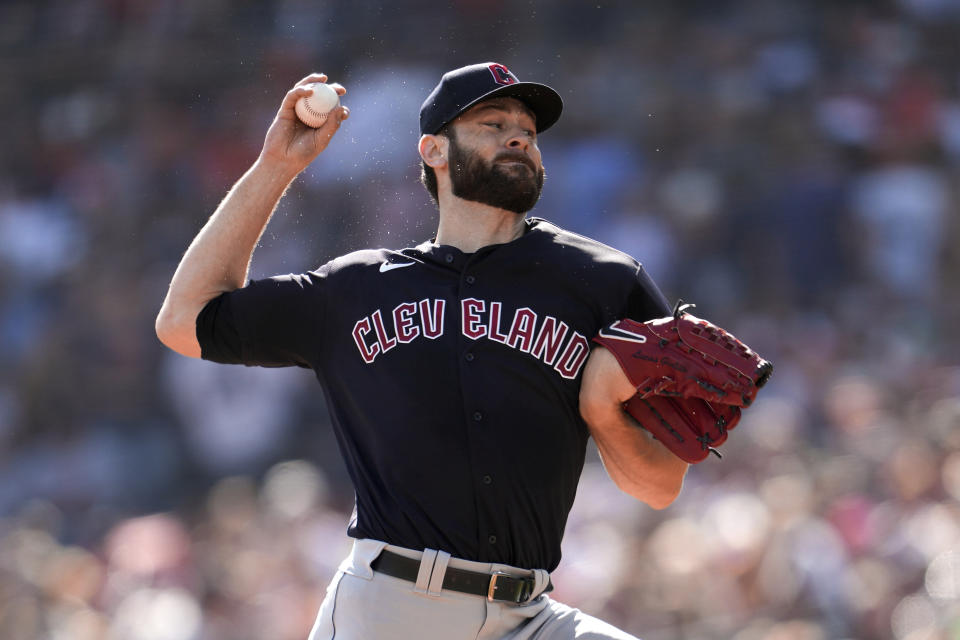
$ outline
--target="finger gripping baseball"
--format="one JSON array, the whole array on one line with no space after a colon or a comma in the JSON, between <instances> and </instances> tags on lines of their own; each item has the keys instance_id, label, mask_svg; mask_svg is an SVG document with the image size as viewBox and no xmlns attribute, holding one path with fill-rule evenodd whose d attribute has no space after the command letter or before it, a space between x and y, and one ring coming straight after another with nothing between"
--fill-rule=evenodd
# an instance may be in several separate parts
<instances>
[{"instance_id":1,"label":"finger gripping baseball","mask_svg":"<svg viewBox=\"0 0 960 640\"><path fill-rule=\"evenodd\" d=\"M619 320L600 332L593 340L614 354L628 378L643 399L655 396L697 398L710 402L742 407L752 404L758 391L768 381L773 366L728 332L705 320L695 317L681 309L673 315L641 323L628 319Z\"/></svg>"}]
</instances>

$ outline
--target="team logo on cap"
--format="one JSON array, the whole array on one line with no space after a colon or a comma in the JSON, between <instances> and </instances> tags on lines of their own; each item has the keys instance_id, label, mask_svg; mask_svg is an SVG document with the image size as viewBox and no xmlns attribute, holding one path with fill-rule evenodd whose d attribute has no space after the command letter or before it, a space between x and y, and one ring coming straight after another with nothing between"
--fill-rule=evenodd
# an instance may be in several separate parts
<instances>
[{"instance_id":1,"label":"team logo on cap","mask_svg":"<svg viewBox=\"0 0 960 640\"><path fill-rule=\"evenodd\" d=\"M502 64L493 63L488 67L494 78L496 83L503 85L510 85L518 82L517 78Z\"/></svg>"}]
</instances>

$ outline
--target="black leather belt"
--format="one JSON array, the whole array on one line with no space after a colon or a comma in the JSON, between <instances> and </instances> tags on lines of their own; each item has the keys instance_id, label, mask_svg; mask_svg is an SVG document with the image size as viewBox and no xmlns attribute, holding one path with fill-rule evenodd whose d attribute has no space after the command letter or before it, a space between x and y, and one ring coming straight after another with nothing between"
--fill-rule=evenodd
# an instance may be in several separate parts
<instances>
[{"instance_id":1,"label":"black leather belt","mask_svg":"<svg viewBox=\"0 0 960 640\"><path fill-rule=\"evenodd\" d=\"M442 585L442 589L483 596L492 601L505 601L519 604L528 601L535 587L535 577L516 577L502 572L486 573L471 571L447 566ZM421 563L419 559L413 559L385 550L371 563L372 570L416 583Z\"/></svg>"}]
</instances>

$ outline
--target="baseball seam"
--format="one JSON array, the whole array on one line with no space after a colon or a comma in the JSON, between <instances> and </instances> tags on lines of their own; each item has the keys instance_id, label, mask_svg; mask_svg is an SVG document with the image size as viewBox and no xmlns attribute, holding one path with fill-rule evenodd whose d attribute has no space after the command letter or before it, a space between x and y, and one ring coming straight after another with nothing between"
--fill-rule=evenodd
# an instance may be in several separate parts
<instances>
[{"instance_id":1,"label":"baseball seam","mask_svg":"<svg viewBox=\"0 0 960 640\"><path fill-rule=\"evenodd\" d=\"M313 115L319 117L326 118L329 112L325 113L322 113L312 107L308 96L304 103L304 105L307 111Z\"/></svg>"}]
</instances>

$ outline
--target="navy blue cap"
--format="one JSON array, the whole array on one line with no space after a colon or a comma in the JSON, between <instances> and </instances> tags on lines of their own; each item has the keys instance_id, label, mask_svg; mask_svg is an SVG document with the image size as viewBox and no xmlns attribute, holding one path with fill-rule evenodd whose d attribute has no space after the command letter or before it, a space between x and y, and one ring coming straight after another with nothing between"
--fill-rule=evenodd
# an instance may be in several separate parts
<instances>
[{"instance_id":1,"label":"navy blue cap","mask_svg":"<svg viewBox=\"0 0 960 640\"><path fill-rule=\"evenodd\" d=\"M529 82L522 82L504 65L492 61L463 67L445 73L438 84L424 102L420 110L420 134L434 134L466 110L481 101L497 97L514 97L524 102L535 113L537 133L542 132L551 126L559 119L563 105L562 99L556 91L547 85Z\"/></svg>"}]
</instances>

